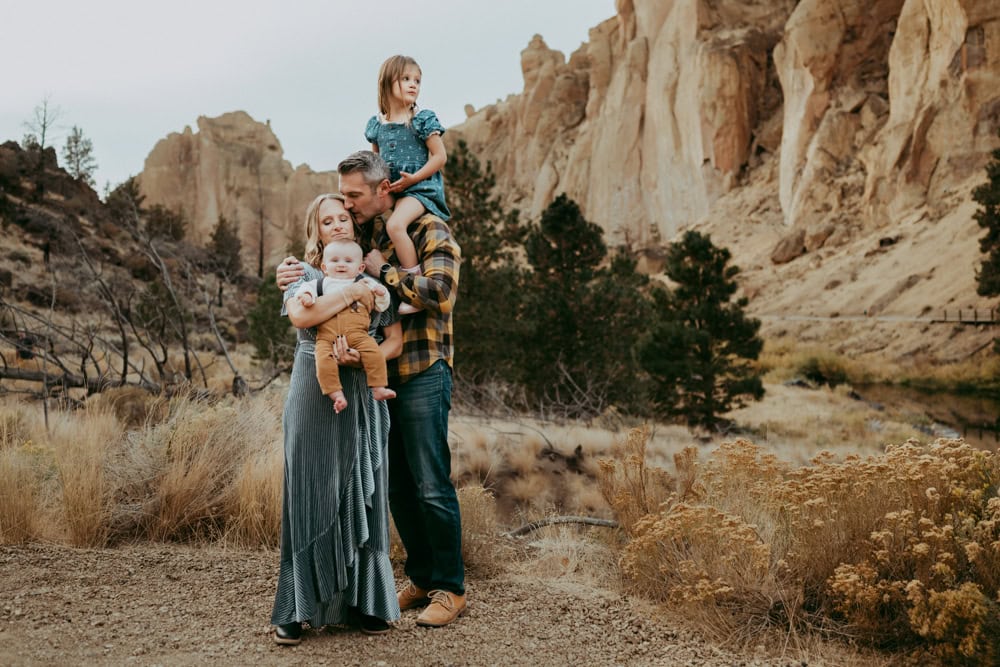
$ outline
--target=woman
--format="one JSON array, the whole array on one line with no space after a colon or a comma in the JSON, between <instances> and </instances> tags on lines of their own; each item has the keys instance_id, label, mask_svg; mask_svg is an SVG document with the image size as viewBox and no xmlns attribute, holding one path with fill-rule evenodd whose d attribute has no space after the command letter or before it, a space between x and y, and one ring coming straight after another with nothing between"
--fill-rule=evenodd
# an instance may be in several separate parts
<instances>
[{"instance_id":1,"label":"woman","mask_svg":"<svg viewBox=\"0 0 1000 667\"><path fill-rule=\"evenodd\" d=\"M301 642L303 621L315 629L324 625L358 623L364 633L383 634L400 615L389 554L386 452L389 414L385 402L374 402L361 369L341 366L341 379L348 404L338 415L318 384L315 365L315 326L343 309L347 300L340 294L321 296L307 309L294 296L301 281L319 279L324 245L336 238L354 238L354 223L339 194L324 194L315 199L306 212L305 277L285 291L285 311L299 333L292 374L283 416L284 440L284 475L280 571L272 615L275 643L292 646ZM380 348L388 359L400 355L403 334L392 307L372 324L376 335L381 334ZM342 358L357 358L342 340L335 349ZM348 288L361 291L370 289L360 284Z\"/></svg>"}]
</instances>

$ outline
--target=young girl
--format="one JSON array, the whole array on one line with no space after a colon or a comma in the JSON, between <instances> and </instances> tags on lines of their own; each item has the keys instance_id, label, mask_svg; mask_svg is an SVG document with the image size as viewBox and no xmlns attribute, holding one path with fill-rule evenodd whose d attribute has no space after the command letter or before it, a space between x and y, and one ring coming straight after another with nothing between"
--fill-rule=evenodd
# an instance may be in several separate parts
<instances>
[{"instance_id":1,"label":"young girl","mask_svg":"<svg viewBox=\"0 0 1000 667\"><path fill-rule=\"evenodd\" d=\"M407 232L408 225L425 213L431 213L446 221L451 217L446 205L441 171L447 159L442 137L445 130L432 110L416 110L421 80L421 70L413 58L397 55L386 60L379 69L378 100L379 114L370 118L364 134L372 147L389 165L392 179L390 191L398 194L393 212L387 222L387 229L400 267L411 273L420 273L415 247Z\"/></svg>"}]
</instances>

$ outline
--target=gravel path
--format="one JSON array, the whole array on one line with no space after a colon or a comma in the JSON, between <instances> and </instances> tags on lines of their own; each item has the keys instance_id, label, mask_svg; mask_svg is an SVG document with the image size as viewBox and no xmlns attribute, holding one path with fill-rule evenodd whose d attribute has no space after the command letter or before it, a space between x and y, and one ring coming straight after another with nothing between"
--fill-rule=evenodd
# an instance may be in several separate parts
<instances>
[{"instance_id":1,"label":"gravel path","mask_svg":"<svg viewBox=\"0 0 1000 667\"><path fill-rule=\"evenodd\" d=\"M244 551L155 544L144 544L104 550L84 550L52 545L0 547L0 665L291 665L296 664L347 665L788 665L790 661L758 661L732 655L655 619L650 607L609 592L558 579L540 579L506 574L492 580L469 580L470 612L458 622L441 630L417 627L411 610L389 634L373 638L351 629L309 631L300 647L280 648L270 642L268 620L277 572L276 551Z\"/></svg>"}]
</instances>

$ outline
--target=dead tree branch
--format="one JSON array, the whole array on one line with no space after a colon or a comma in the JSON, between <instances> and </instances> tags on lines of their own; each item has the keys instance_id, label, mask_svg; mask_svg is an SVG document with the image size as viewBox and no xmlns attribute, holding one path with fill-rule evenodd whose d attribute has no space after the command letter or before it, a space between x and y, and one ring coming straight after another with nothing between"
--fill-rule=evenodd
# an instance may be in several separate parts
<instances>
[{"instance_id":1,"label":"dead tree branch","mask_svg":"<svg viewBox=\"0 0 1000 667\"><path fill-rule=\"evenodd\" d=\"M569 524L577 524L613 528L618 528L619 524L617 521L592 517L578 516L554 516L534 521L504 534L507 537L519 537L524 535L550 525Z\"/></svg>"}]
</instances>

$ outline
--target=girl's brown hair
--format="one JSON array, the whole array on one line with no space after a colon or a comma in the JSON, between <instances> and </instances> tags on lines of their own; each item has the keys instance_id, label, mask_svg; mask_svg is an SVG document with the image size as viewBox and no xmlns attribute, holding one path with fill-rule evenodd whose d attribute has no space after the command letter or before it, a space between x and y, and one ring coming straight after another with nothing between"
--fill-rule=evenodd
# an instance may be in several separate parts
<instances>
[{"instance_id":1,"label":"girl's brown hair","mask_svg":"<svg viewBox=\"0 0 1000 667\"><path fill-rule=\"evenodd\" d=\"M379 110L383 117L388 117L390 105L389 105L393 84L401 78L407 66L415 66L422 75L420 67L413 58L401 55L394 55L387 59L380 67L378 78L378 104Z\"/></svg>"}]
</instances>

